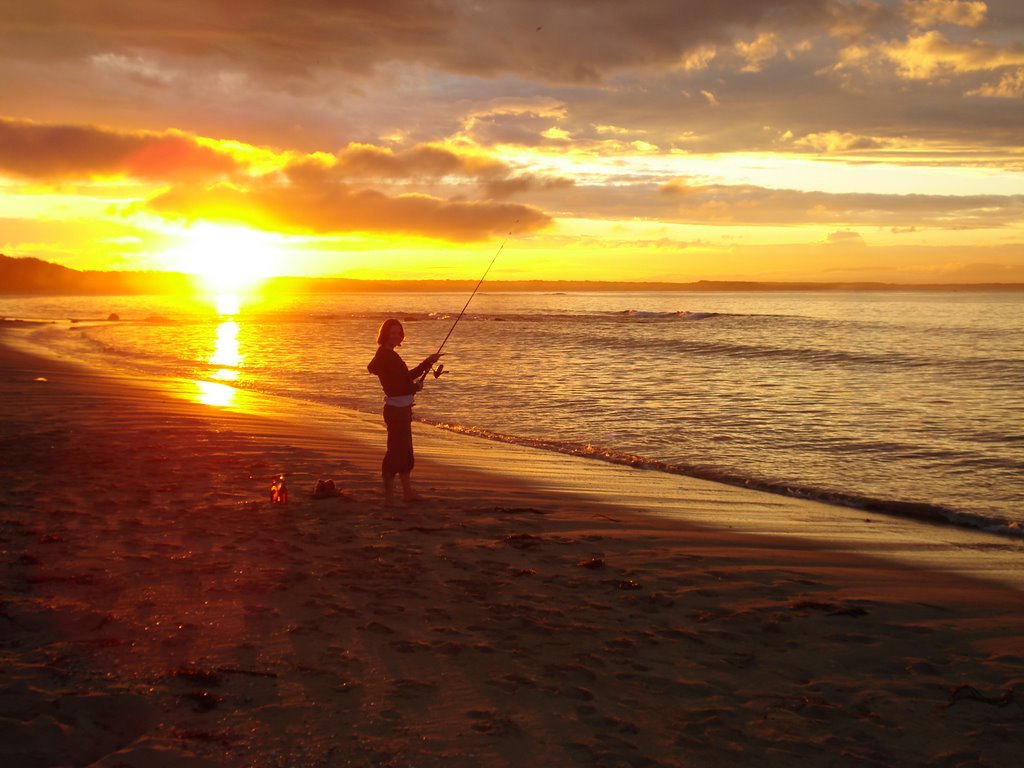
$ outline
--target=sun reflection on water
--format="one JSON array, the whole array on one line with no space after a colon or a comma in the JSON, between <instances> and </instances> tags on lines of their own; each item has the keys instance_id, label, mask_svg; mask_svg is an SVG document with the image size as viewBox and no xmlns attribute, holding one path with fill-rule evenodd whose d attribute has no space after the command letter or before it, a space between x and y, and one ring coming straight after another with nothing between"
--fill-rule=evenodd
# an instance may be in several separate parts
<instances>
[{"instance_id":1,"label":"sun reflection on water","mask_svg":"<svg viewBox=\"0 0 1024 768\"><path fill-rule=\"evenodd\" d=\"M239 326L235 320L229 319L220 323L217 328L214 351L209 358L210 363L235 369L240 366L242 359L239 348L238 336ZM228 376L218 375L217 378L237 378L237 369L233 371L223 371L219 373L234 373L236 376Z\"/></svg>"},{"instance_id":2,"label":"sun reflection on water","mask_svg":"<svg viewBox=\"0 0 1024 768\"><path fill-rule=\"evenodd\" d=\"M197 389L196 400L202 404L218 407L232 407L235 403L237 391L236 389L228 385L210 381L196 380L195 382Z\"/></svg>"},{"instance_id":3,"label":"sun reflection on water","mask_svg":"<svg viewBox=\"0 0 1024 768\"><path fill-rule=\"evenodd\" d=\"M220 407L231 407L236 405L237 389L219 381L237 381L239 377L239 369L243 361L238 339L240 326L234 318L240 311L240 298L234 294L222 294L215 297L215 303L218 314L224 318L216 328L213 352L207 359L210 364L221 367L209 376L217 381L196 381L198 392L196 398L200 403Z\"/></svg>"}]
</instances>

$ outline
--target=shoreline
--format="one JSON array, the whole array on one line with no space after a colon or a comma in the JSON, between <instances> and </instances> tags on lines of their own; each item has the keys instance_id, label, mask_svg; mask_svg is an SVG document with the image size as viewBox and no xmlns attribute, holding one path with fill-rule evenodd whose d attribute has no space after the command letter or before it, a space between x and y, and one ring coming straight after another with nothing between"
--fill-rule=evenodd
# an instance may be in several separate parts
<instances>
[{"instance_id":1,"label":"shoreline","mask_svg":"<svg viewBox=\"0 0 1024 768\"><path fill-rule=\"evenodd\" d=\"M1000 382L1018 375L1011 349L1005 362L994 352L991 366L936 349L921 350L919 322L947 306L936 299L896 299L910 314L891 342L921 354L853 356L854 373L843 373L847 353L864 347L879 328L862 322L865 313L879 309L874 299L856 298L853 313L840 301L838 315L830 299L716 298L704 313L684 313L670 296L647 308L627 297L608 305L596 297L526 299L507 296L475 319L502 321L558 317L545 312L557 307L586 316L595 311L609 337L592 349L603 361L573 363L577 375L592 376L609 404L584 417L579 409L556 410L544 393L559 386L557 370L543 364L543 342L522 347L539 375L524 383L539 396L523 401L484 348L506 342L508 326L488 322L478 327L484 347L468 346L477 380L444 387L444 398L429 388L416 414L433 425L455 420L454 429L517 443L622 463L886 515L926 518L1024 540L1010 422L999 426L999 413L1012 412L1020 400ZM108 363L157 376L211 376L214 366L245 350L233 347L241 337L251 351L286 327L313 347L304 352L292 342L276 349L277 365L257 360L250 369L216 374L227 379L237 375L241 386L376 413L378 397L359 377L365 365L356 346L345 343L380 321L384 308L397 303L405 320L431 321L414 329L417 336L439 340L454 316L433 312L437 303L422 297L374 299L354 295L318 299L307 306L291 300L273 307L254 302L232 326L213 310L214 301L183 305L97 301L9 304L25 318L51 311L93 320L40 327L33 335L102 366ZM639 378L636 387L620 385L632 374L605 344L621 331L646 338L660 333L661 321L692 314L711 323L701 327L673 321L664 330L683 342L671 355L696 373L673 382L668 391L655 390L651 380ZM829 355L828 376L854 376L841 387L824 385L828 378L816 370L820 318L833 315L853 324L826 344L844 352ZM762 344L759 326L790 316L787 308L795 311L803 340L784 353ZM1014 307L996 296L967 300L968 324L1001 329ZM719 388L700 386L700 376L735 376L739 401L760 402L759 382L772 377L772 398L744 415ZM342 327L331 329L334 363L319 350L313 323L340 318ZM883 394L873 383L881 369L887 382L914 381L918 402L903 402L899 386ZM758 370L760 356L781 354L795 367L785 375ZM184 358L163 355L160 346L174 343L180 329L191 342ZM972 364L967 400L954 393L962 366ZM657 407L638 409L644 424L621 430L644 397ZM956 342L942 348L968 350L973 343L957 325ZM487 411L496 396L515 404L515 412ZM965 418L994 425L974 439ZM812 410L800 404L804 385L820 403ZM926 400L936 415L928 430L920 429ZM972 415L961 418L944 405L949 397ZM481 392L480 385L495 376L495 391ZM700 352L714 336L712 359ZM530 425L535 413L544 424ZM28 337L29 329L10 328Z\"/></svg>"},{"instance_id":2,"label":"shoreline","mask_svg":"<svg viewBox=\"0 0 1024 768\"><path fill-rule=\"evenodd\" d=\"M178 765L774 765L1011 764L1024 745L1019 723L1024 694L1024 580L1021 546L994 535L930 526L834 506L464 437L416 424L417 483L433 502L383 510L376 484L384 430L373 416L237 393L232 409L201 404L196 383L130 379L27 354L6 344L11 330L0 330L0 412L5 429L2 459L10 477L2 508L4 548L4 695L0 700L1 755L11 764ZM265 489L276 472L289 472L289 504L270 506ZM334 478L346 495L319 501L308 497L317 478Z\"/></svg>"},{"instance_id":3,"label":"shoreline","mask_svg":"<svg viewBox=\"0 0 1024 768\"><path fill-rule=\"evenodd\" d=\"M583 455L563 450L431 423L414 421L418 461L430 463L435 457L449 467L472 466L478 471L504 476L510 467L527 468L517 474L520 485L526 476L544 478L544 492L593 497L600 504L716 527L722 508L731 510L726 517L729 531L762 535L794 535L828 542L836 548L867 554L888 554L913 564L998 579L1024 590L1024 535L1011 525L952 510L936 515L940 508L921 502L896 502L873 499L829 499L827 493L788 493L768 485L658 468L659 461L647 464ZM276 418L330 438L330 432L341 431L380 451L382 427L379 416L324 403L236 389L227 384L121 371L110 373L123 381L148 386L177 399L205 402L233 415L250 414ZM0 327L0 343L14 344L27 354L46 356L94 369L98 361L67 357L61 352L25 340L20 327ZM362 463L365 473L376 474L378 457L372 457ZM301 430L291 429L295 442L310 442ZM560 476L557 483L548 482L552 476ZM739 516L737 510L755 510Z\"/></svg>"}]
</instances>

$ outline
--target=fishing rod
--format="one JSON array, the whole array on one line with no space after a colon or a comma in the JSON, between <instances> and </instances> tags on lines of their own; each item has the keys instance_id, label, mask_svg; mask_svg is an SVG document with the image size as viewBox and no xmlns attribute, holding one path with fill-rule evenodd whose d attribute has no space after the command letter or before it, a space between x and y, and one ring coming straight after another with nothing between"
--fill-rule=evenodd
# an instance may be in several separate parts
<instances>
[{"instance_id":1,"label":"fishing rod","mask_svg":"<svg viewBox=\"0 0 1024 768\"><path fill-rule=\"evenodd\" d=\"M440 355L442 350L458 324L472 300L486 278L511 235L514 228L518 222L518 218L508 232L487 267L483 274L471 293L462 309L444 338L435 354ZM440 363L432 372L435 379L441 376L444 372L444 364ZM420 380L422 383L430 369L421 375Z\"/></svg>"}]
</instances>

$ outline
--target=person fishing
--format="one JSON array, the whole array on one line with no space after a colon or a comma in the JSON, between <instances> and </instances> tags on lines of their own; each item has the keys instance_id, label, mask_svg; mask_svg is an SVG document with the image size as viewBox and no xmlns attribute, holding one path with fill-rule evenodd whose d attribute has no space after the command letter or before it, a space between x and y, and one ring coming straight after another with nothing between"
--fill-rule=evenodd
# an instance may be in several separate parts
<instances>
[{"instance_id":1,"label":"person fishing","mask_svg":"<svg viewBox=\"0 0 1024 768\"><path fill-rule=\"evenodd\" d=\"M394 504L393 480L396 473L402 481L404 499L409 503L423 499L413 491L410 477L414 462L411 427L413 400L416 392L422 389L427 373L442 355L442 351L512 234L511 229L501 244L435 353L429 356L415 368L410 370L395 350L405 339L404 329L398 319L388 318L379 328L377 339L378 350L367 367L369 372L378 376L385 395L383 415L387 430L387 448L382 463L382 474L386 507ZM443 364L433 371L435 378L441 377L444 368Z\"/></svg>"},{"instance_id":2,"label":"person fishing","mask_svg":"<svg viewBox=\"0 0 1024 768\"><path fill-rule=\"evenodd\" d=\"M411 473L414 466L414 454L412 440L412 410L415 393L422 389L425 374L441 356L440 350L429 356L413 369L409 369L395 349L405 340L404 326L396 319L390 317L381 324L377 337L377 351L367 367L368 371L378 377L385 394L383 417L387 430L387 447L382 463L382 476L386 506L394 506L394 479L397 474L402 484L404 501L411 502L423 500L412 488Z\"/></svg>"}]
</instances>

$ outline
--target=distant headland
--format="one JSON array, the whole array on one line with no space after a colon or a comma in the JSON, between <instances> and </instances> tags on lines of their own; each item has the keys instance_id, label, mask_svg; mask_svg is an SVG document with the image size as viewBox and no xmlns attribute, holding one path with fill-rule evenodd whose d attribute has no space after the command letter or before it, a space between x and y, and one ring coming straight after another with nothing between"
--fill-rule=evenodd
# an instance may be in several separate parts
<instances>
[{"instance_id":1,"label":"distant headland","mask_svg":"<svg viewBox=\"0 0 1024 768\"><path fill-rule=\"evenodd\" d=\"M703 280L692 282L557 280L493 280L482 285L481 292L722 292L863 291L886 292L913 291L993 291L1024 292L1024 283L918 283L914 284L871 282L776 282ZM196 291L196 277L185 273L148 271L79 271L31 257L16 258L0 254L0 295L160 295ZM283 293L382 292L466 292L476 285L476 280L364 280L347 278L273 277L276 291Z\"/></svg>"}]
</instances>

